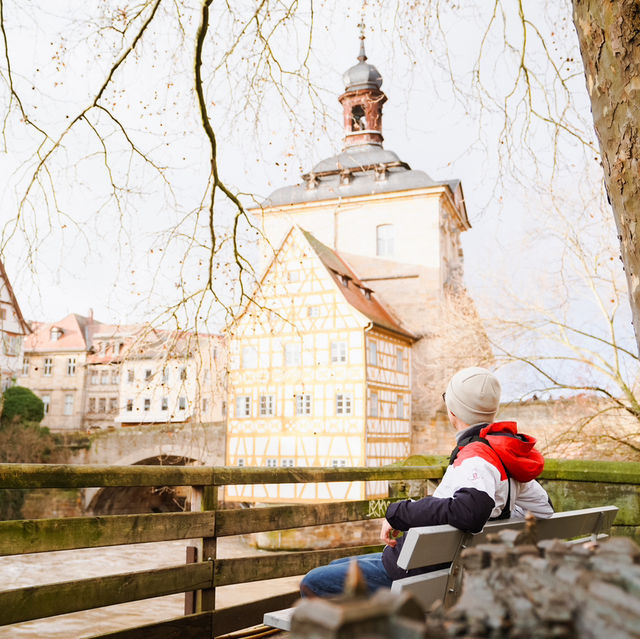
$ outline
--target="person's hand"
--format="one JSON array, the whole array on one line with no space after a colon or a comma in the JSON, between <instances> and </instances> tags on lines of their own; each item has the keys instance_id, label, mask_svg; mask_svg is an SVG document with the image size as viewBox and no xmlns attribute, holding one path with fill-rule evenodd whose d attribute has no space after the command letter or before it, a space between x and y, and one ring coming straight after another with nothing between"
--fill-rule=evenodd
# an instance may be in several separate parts
<instances>
[{"instance_id":1,"label":"person's hand","mask_svg":"<svg viewBox=\"0 0 640 639\"><path fill-rule=\"evenodd\" d=\"M399 531L393 528L386 519L383 519L380 535L380 539L387 545L393 547L397 546L397 539L394 539L399 535Z\"/></svg>"}]
</instances>

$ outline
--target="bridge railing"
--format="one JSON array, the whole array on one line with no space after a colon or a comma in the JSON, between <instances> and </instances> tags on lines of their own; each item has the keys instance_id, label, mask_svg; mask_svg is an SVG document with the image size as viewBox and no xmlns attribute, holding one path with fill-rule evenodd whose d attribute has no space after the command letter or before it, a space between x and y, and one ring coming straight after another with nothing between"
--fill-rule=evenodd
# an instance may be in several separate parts
<instances>
[{"instance_id":1,"label":"bridge railing","mask_svg":"<svg viewBox=\"0 0 640 639\"><path fill-rule=\"evenodd\" d=\"M192 487L191 512L118 515L7 521L0 521L0 556L89 548L131 544L200 538L198 562L145 570L132 570L126 573L17 588L8 583L0 585L0 626L179 593L196 593L194 613L144 626L95 636L124 639L181 637L197 639L221 635L259 623L264 612L287 606L298 597L297 591L265 598L259 601L223 608L216 607L216 587L298 575L336 558L376 550L376 546L354 546L324 550L269 553L248 557L217 557L218 539L229 536L379 518L384 512L380 500L344 501L237 509L218 507L218 491L222 486L321 482L437 480L442 477L444 466L412 466L373 468L245 468L166 466L107 466L0 464L0 489L78 488L184 486ZM598 503L613 503L621 508L616 523L620 532L633 536L640 536L639 463L625 463L548 460L541 480L553 498L557 510L585 507Z\"/></svg>"},{"instance_id":2,"label":"bridge railing","mask_svg":"<svg viewBox=\"0 0 640 639\"><path fill-rule=\"evenodd\" d=\"M95 636L151 639L172 636L203 638L225 634L260 623L264 612L288 606L298 597L297 591L227 608L216 608L216 587L298 575L337 558L377 550L378 546L353 546L335 549L270 553L259 556L224 558L217 557L218 541L222 537L319 525L375 519L383 515L379 500L285 505L244 509L218 508L218 491L221 486L256 484L304 483L428 479L438 480L443 474L442 466L366 468L252 468L157 466L125 466L121 467L23 464L0 464L0 489L76 488L162 486L188 486L192 488L191 511L156 514L138 514L4 521L0 522L0 555L12 555L197 538L201 540L197 561L168 567L19 588L6 584L0 593L0 626L179 593L195 593L195 611L191 614L141 627Z\"/></svg>"}]
</instances>

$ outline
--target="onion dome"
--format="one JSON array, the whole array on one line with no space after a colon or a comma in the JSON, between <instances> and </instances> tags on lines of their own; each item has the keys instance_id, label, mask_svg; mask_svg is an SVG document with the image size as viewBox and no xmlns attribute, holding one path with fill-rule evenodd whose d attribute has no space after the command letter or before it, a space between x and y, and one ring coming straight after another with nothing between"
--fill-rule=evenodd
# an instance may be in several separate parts
<instances>
[{"instance_id":1,"label":"onion dome","mask_svg":"<svg viewBox=\"0 0 640 639\"><path fill-rule=\"evenodd\" d=\"M382 76L376 67L366 62L367 58L364 45L364 36L361 36L360 52L358 56L359 63L350 68L344 73L343 78L346 92L367 89L375 89L379 90L382 84Z\"/></svg>"}]
</instances>

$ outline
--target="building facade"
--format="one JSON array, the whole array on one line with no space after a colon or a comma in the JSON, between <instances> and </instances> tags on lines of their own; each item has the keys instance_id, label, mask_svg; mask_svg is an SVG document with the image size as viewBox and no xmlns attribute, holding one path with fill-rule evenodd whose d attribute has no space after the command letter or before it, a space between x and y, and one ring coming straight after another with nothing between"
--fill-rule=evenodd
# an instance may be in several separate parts
<instances>
[{"instance_id":1,"label":"building facade","mask_svg":"<svg viewBox=\"0 0 640 639\"><path fill-rule=\"evenodd\" d=\"M74 314L70 314L58 322L52 323L33 323L33 332L25 339L23 363L17 383L30 389L43 401L45 414L41 425L57 431L66 430L75 430L83 428L84 418L87 360L90 354L93 335L103 325L92 318Z\"/></svg>"},{"instance_id":2,"label":"building facade","mask_svg":"<svg viewBox=\"0 0 640 639\"><path fill-rule=\"evenodd\" d=\"M229 329L229 371L228 380L227 465L264 467L384 465L410 454L410 370L412 335L401 326L337 253L297 227L291 228L264 276L249 308ZM319 484L230 487L224 497L232 501L341 499L357 499L375 495L381 487L353 482L340 485Z\"/></svg>"},{"instance_id":3,"label":"building facade","mask_svg":"<svg viewBox=\"0 0 640 639\"><path fill-rule=\"evenodd\" d=\"M126 427L137 424L189 422L198 423L220 422L225 418L226 408L225 376L226 372L226 350L222 337L217 335L197 335L183 332L151 330L130 345L120 366L119 379L119 406L116 421Z\"/></svg>"},{"instance_id":4,"label":"building facade","mask_svg":"<svg viewBox=\"0 0 640 639\"><path fill-rule=\"evenodd\" d=\"M23 344L25 336L31 332L29 325L24 319L16 297L2 262L0 260L0 392L4 391L8 386L12 385L21 372Z\"/></svg>"},{"instance_id":5,"label":"building facade","mask_svg":"<svg viewBox=\"0 0 640 639\"><path fill-rule=\"evenodd\" d=\"M393 339L377 334L373 323L366 331L360 326L364 338L350 340L349 360L367 365L344 371L343 383L363 403L358 407L368 424L362 430L358 446L352 445L344 461L349 464L389 463L414 452L428 452L430 438L439 434L436 429L437 413L443 406L441 395L452 372L463 366L486 363L491 357L487 338L464 287L461 234L470 228L460 180L435 181L422 171L413 169L393 152L383 147L382 108L387 99L381 89L383 77L367 60L363 39L358 62L343 75L345 89L338 99L343 109L344 135L342 152L323 160L305 174L299 184L276 189L252 214L264 237L261 252L266 271L258 295L261 302L248 308L252 321L243 319L231 338L230 407L240 393L251 413L241 417L230 415L228 427L229 464L284 465L294 462L333 465L335 457L325 443L322 455L298 455L299 437L283 433L300 429L301 420L283 428L277 451L274 437L265 437L258 392L260 385L270 383L270 393L283 397L285 412L296 408L293 402L316 375L313 368L300 368L297 388L287 376L278 379L262 341L278 344L282 334L300 335L309 342L306 312L338 319L332 295L323 291L308 301L311 294L296 280L296 258L306 263L305 283L314 269L301 255L291 257L296 228L313 244L324 247L315 253L339 260L348 278L386 311L398 331ZM321 441L335 441L331 423L326 421L330 414L324 408L313 426L303 426L316 441L309 450L318 451ZM252 379L241 372L243 348L256 348L259 366L244 394L238 390L237 381ZM379 432L375 433L376 413L404 415L406 423L380 422ZM333 366L321 374L333 382L338 374ZM400 447L389 445L400 433L407 443ZM337 338L329 333L318 337L325 346ZM324 403L328 394L338 395L338 387L321 390ZM395 349L407 354L393 366ZM377 347L383 366L373 365ZM412 338L407 342L397 342L399 333ZM330 330L347 330L341 326L327 324ZM291 301L282 309L280 296ZM398 379L408 386L399 391ZM274 312L287 320L280 324ZM277 265L286 257L286 268ZM257 440L250 449L251 436ZM393 378L388 388L383 385Z\"/></svg>"},{"instance_id":6,"label":"building facade","mask_svg":"<svg viewBox=\"0 0 640 639\"><path fill-rule=\"evenodd\" d=\"M71 314L59 322L37 324L25 343L24 357L18 383L33 390L45 403L45 415L42 425L56 431L85 430L160 423L222 421L225 408L225 348L220 336L196 336L186 332L158 331L144 325L117 326L99 322L90 317Z\"/></svg>"}]
</instances>

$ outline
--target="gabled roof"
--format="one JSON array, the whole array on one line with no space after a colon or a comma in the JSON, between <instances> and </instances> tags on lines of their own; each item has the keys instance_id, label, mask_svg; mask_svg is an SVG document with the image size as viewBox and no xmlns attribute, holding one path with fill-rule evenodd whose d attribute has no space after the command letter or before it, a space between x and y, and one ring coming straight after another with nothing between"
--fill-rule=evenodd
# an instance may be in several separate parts
<instances>
[{"instance_id":1,"label":"gabled roof","mask_svg":"<svg viewBox=\"0 0 640 639\"><path fill-rule=\"evenodd\" d=\"M4 281L8 293L19 323L23 330L25 335L31 333L31 328L25 320L23 316L9 279L1 259L0 261L0 276Z\"/></svg>"},{"instance_id":2,"label":"gabled roof","mask_svg":"<svg viewBox=\"0 0 640 639\"><path fill-rule=\"evenodd\" d=\"M88 351L91 345L93 334L101 329L105 325L91 318L71 313L60 321L51 323L33 322L33 333L25 339L24 350L28 352L71 351ZM52 329L59 329L61 335L55 340L51 340Z\"/></svg>"},{"instance_id":3,"label":"gabled roof","mask_svg":"<svg viewBox=\"0 0 640 639\"><path fill-rule=\"evenodd\" d=\"M347 302L371 321L374 325L415 340L417 338L400 324L385 307L383 303L371 288L361 281L357 274L352 270L338 252L323 244L307 231L300 229L302 234L330 274Z\"/></svg>"}]
</instances>

